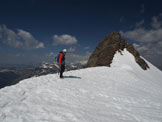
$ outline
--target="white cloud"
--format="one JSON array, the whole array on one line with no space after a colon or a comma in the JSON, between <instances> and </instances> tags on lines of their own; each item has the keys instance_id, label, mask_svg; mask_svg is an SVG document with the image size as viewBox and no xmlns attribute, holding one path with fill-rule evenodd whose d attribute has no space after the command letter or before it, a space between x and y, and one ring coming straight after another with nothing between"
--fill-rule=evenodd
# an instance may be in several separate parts
<instances>
[{"instance_id":1,"label":"white cloud","mask_svg":"<svg viewBox=\"0 0 162 122\"><path fill-rule=\"evenodd\" d=\"M2 25L2 27L0 24L0 40L2 40L4 44L6 44L12 47L26 49L42 48L44 48L44 44L41 42L40 42L33 37L30 33L21 29L18 29L17 32L15 32L12 30L7 28L6 25Z\"/></svg>"},{"instance_id":2,"label":"white cloud","mask_svg":"<svg viewBox=\"0 0 162 122\"><path fill-rule=\"evenodd\" d=\"M158 29L155 29L147 30L143 28L138 28L140 29L136 29L125 32L121 31L122 36L123 36L127 39L131 40L137 43L137 42L140 44L136 45L135 44L136 49L141 52L145 52L146 53L147 51L147 54L153 54L151 53L157 54L157 52L162 52L162 28Z\"/></svg>"},{"instance_id":3,"label":"white cloud","mask_svg":"<svg viewBox=\"0 0 162 122\"><path fill-rule=\"evenodd\" d=\"M140 45L135 43L133 44L136 49L140 52L147 51L148 49L148 47L144 45Z\"/></svg>"},{"instance_id":4,"label":"white cloud","mask_svg":"<svg viewBox=\"0 0 162 122\"><path fill-rule=\"evenodd\" d=\"M159 20L160 18L161 13L159 16L156 16L152 17L152 21L150 25L151 25L152 28L150 29L146 29L142 27L140 27L144 24L144 20L140 20L142 21L136 23L136 27L139 27L134 29L132 30L124 32L122 30L121 33L125 38L131 39L129 40L134 40L140 42L157 42L162 40L162 31L161 24L162 26L162 21Z\"/></svg>"},{"instance_id":5,"label":"white cloud","mask_svg":"<svg viewBox=\"0 0 162 122\"><path fill-rule=\"evenodd\" d=\"M162 39L162 28L158 29L155 29L147 30L143 28L136 28L138 29L131 30L126 32L120 31L123 36L128 39L140 42L154 42L161 41Z\"/></svg>"},{"instance_id":6,"label":"white cloud","mask_svg":"<svg viewBox=\"0 0 162 122\"><path fill-rule=\"evenodd\" d=\"M141 27L139 28L134 28L133 30L125 31L120 31L120 32L124 38L128 39L132 41L134 41L134 45L135 47L144 57L153 62L162 62L162 28L159 19L160 19L159 15L158 17L154 17L152 18L152 22L150 24L152 28L150 29L146 29Z\"/></svg>"},{"instance_id":7,"label":"white cloud","mask_svg":"<svg viewBox=\"0 0 162 122\"><path fill-rule=\"evenodd\" d=\"M76 37L66 34L65 34L58 36L59 35L54 35L53 38L53 45L70 45L77 44L77 40Z\"/></svg>"},{"instance_id":8,"label":"white cloud","mask_svg":"<svg viewBox=\"0 0 162 122\"><path fill-rule=\"evenodd\" d=\"M10 46L12 46L16 48L22 46L22 42L17 41L18 39L17 34L13 31L9 29L4 25L1 26L0 24L0 40L4 41L2 42L9 45Z\"/></svg>"},{"instance_id":9,"label":"white cloud","mask_svg":"<svg viewBox=\"0 0 162 122\"><path fill-rule=\"evenodd\" d=\"M156 43L139 43L138 45L134 45L135 47L142 55L143 56L147 59L153 63L157 64L155 63L162 65L161 63L162 61L162 45L159 44L160 42Z\"/></svg>"},{"instance_id":10,"label":"white cloud","mask_svg":"<svg viewBox=\"0 0 162 122\"><path fill-rule=\"evenodd\" d=\"M35 48L44 48L44 46L45 48L44 43L40 42L38 45L37 44Z\"/></svg>"}]
</instances>

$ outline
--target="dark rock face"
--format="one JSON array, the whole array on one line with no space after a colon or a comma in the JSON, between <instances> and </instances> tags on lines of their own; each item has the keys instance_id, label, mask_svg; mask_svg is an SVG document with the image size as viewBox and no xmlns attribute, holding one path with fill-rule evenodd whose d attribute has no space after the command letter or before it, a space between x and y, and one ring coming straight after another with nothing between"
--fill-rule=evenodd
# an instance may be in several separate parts
<instances>
[{"instance_id":1,"label":"dark rock face","mask_svg":"<svg viewBox=\"0 0 162 122\"><path fill-rule=\"evenodd\" d=\"M112 62L114 55L116 52L117 51L121 52L125 48L135 57L135 61L140 65L142 69L146 70L148 67L149 69L149 67L145 61L141 58L140 57L139 53L136 51L132 44L128 44L121 36L120 33L114 32L104 37L97 47L95 49L91 55L88 61L87 66L87 67L104 66L110 66L110 65Z\"/></svg>"},{"instance_id":2,"label":"dark rock face","mask_svg":"<svg viewBox=\"0 0 162 122\"><path fill-rule=\"evenodd\" d=\"M128 51L135 57L135 61L140 65L142 69L147 70L147 68L149 68L148 64L141 58L139 53L137 52L132 44L127 44L126 47L127 51Z\"/></svg>"}]
</instances>

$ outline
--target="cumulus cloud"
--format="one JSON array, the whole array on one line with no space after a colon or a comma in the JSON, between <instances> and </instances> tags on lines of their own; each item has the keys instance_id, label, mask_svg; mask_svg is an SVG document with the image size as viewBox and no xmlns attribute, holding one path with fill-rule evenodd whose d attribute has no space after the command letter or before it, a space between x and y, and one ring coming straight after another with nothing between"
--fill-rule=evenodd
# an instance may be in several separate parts
<instances>
[{"instance_id":1,"label":"cumulus cloud","mask_svg":"<svg viewBox=\"0 0 162 122\"><path fill-rule=\"evenodd\" d=\"M135 43L133 44L136 49L141 52L146 51L149 49L143 45L140 45Z\"/></svg>"},{"instance_id":2,"label":"cumulus cloud","mask_svg":"<svg viewBox=\"0 0 162 122\"><path fill-rule=\"evenodd\" d=\"M126 31L127 32L120 31L120 32L124 37L129 39L132 40L140 42L154 42L161 41L162 39L162 28L156 29L147 30L143 28L135 28L134 30Z\"/></svg>"},{"instance_id":3,"label":"cumulus cloud","mask_svg":"<svg viewBox=\"0 0 162 122\"><path fill-rule=\"evenodd\" d=\"M44 48L45 47L44 44L45 43L39 42L36 46L35 48Z\"/></svg>"},{"instance_id":4,"label":"cumulus cloud","mask_svg":"<svg viewBox=\"0 0 162 122\"><path fill-rule=\"evenodd\" d=\"M70 45L77 44L77 40L76 37L66 34L61 35L60 36L58 35L54 35L53 38L53 45Z\"/></svg>"},{"instance_id":5,"label":"cumulus cloud","mask_svg":"<svg viewBox=\"0 0 162 122\"><path fill-rule=\"evenodd\" d=\"M33 37L30 33L21 29L18 29L16 32L10 29L8 29L6 25L0 25L0 40L2 40L4 44L6 44L12 47L26 49L44 48L44 43L40 42Z\"/></svg>"},{"instance_id":6,"label":"cumulus cloud","mask_svg":"<svg viewBox=\"0 0 162 122\"><path fill-rule=\"evenodd\" d=\"M146 29L142 27L136 28L132 29L134 30L124 31L120 31L121 35L127 39L134 41L134 45L137 50L146 58L152 61L153 62L162 62L162 29L161 24L159 18L160 18L160 14L158 17L152 17L152 22L150 23L151 29ZM156 60L158 59L159 61Z\"/></svg>"}]
</instances>

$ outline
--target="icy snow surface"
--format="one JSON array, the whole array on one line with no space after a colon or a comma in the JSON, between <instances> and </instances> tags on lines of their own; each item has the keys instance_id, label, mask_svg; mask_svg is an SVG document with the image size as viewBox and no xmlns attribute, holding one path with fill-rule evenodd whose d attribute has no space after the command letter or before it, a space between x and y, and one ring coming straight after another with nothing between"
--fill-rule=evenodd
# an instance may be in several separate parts
<instances>
[{"instance_id":1,"label":"icy snow surface","mask_svg":"<svg viewBox=\"0 0 162 122\"><path fill-rule=\"evenodd\" d=\"M107 67L102 67L90 68L74 71L64 72L65 78L60 80L58 74L51 74L44 76L27 79L22 81L16 85L4 88L0 90L0 122L162 122L162 72L155 67L149 63L150 69L145 71L140 68L138 64L136 64L133 56L125 50L122 54L118 53L115 56L111 68Z\"/></svg>"}]
</instances>

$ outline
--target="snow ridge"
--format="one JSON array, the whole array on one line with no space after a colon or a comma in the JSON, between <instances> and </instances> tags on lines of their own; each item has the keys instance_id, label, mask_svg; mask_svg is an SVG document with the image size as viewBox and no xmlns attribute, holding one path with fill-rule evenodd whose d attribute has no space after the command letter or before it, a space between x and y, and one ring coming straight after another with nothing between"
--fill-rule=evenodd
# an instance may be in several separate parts
<instances>
[{"instance_id":1,"label":"snow ridge","mask_svg":"<svg viewBox=\"0 0 162 122\"><path fill-rule=\"evenodd\" d=\"M145 71L141 69L139 65L135 62L134 57L128 51L124 50L122 53L123 55L117 52L114 58L112 63L111 68L107 67L101 67L89 68L80 70L65 72L65 78L60 80L58 74L50 74L45 76L35 77L28 79L22 81L16 85L4 88L0 90L0 122L161 122L162 120L162 72L148 62L150 69Z\"/></svg>"}]
</instances>

